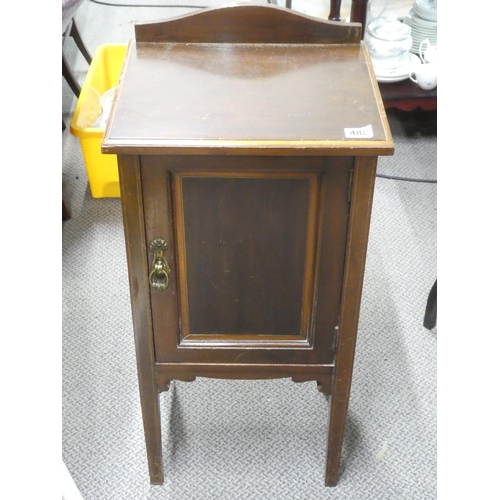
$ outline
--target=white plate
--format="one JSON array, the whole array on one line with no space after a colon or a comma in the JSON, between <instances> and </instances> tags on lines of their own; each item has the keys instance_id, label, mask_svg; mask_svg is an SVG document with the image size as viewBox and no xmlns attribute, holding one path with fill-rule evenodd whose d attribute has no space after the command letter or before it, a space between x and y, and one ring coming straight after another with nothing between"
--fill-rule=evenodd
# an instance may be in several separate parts
<instances>
[{"instance_id":1,"label":"white plate","mask_svg":"<svg viewBox=\"0 0 500 500\"><path fill-rule=\"evenodd\" d=\"M425 27L414 25L410 25L411 27L411 32L412 36L414 33L437 33L437 26L433 27L434 28Z\"/></svg>"},{"instance_id":2,"label":"white plate","mask_svg":"<svg viewBox=\"0 0 500 500\"><path fill-rule=\"evenodd\" d=\"M381 77L377 77L377 82L382 83L389 83L403 81L409 78L409 77L410 76L407 75L403 76L391 79Z\"/></svg>"},{"instance_id":3,"label":"white plate","mask_svg":"<svg viewBox=\"0 0 500 500\"><path fill-rule=\"evenodd\" d=\"M422 38L434 36L432 37L437 37L437 30L436 30L416 31L412 30L412 38L419 37L424 37Z\"/></svg>"},{"instance_id":4,"label":"white plate","mask_svg":"<svg viewBox=\"0 0 500 500\"><path fill-rule=\"evenodd\" d=\"M413 8L414 12L420 17L424 19L426 19L430 21L436 21L437 19L437 8L436 10L432 10L424 9L415 4Z\"/></svg>"},{"instance_id":5,"label":"white plate","mask_svg":"<svg viewBox=\"0 0 500 500\"><path fill-rule=\"evenodd\" d=\"M398 82L403 81L409 78L409 71L408 74L404 74L393 77L383 77L381 76L376 78L378 83L387 83Z\"/></svg>"},{"instance_id":6,"label":"white plate","mask_svg":"<svg viewBox=\"0 0 500 500\"><path fill-rule=\"evenodd\" d=\"M437 39L437 32L425 33L415 32L417 33L412 33L412 40L419 39L432 38Z\"/></svg>"},{"instance_id":7,"label":"white plate","mask_svg":"<svg viewBox=\"0 0 500 500\"><path fill-rule=\"evenodd\" d=\"M412 40L415 44L416 41L422 41L428 38L430 42L436 42L437 40L437 36L423 35L415 35L417 36L412 36Z\"/></svg>"},{"instance_id":8,"label":"white plate","mask_svg":"<svg viewBox=\"0 0 500 500\"><path fill-rule=\"evenodd\" d=\"M423 10L430 11L437 11L437 0L415 0L415 6Z\"/></svg>"},{"instance_id":9,"label":"white plate","mask_svg":"<svg viewBox=\"0 0 500 500\"><path fill-rule=\"evenodd\" d=\"M418 23L422 25L426 25L435 26L437 23L437 17L436 19L428 20L424 19L419 16L418 12L413 9L412 9L402 18L405 20L409 21L410 23L414 23L414 22Z\"/></svg>"},{"instance_id":10,"label":"white plate","mask_svg":"<svg viewBox=\"0 0 500 500\"><path fill-rule=\"evenodd\" d=\"M409 56L407 62L400 66L396 68L387 69L385 68L378 68L374 65L374 70L377 81L386 82L397 81L401 81L407 78L413 67L417 65L421 64L420 58L414 54L409 53Z\"/></svg>"},{"instance_id":11,"label":"white plate","mask_svg":"<svg viewBox=\"0 0 500 500\"><path fill-rule=\"evenodd\" d=\"M423 37L413 37L412 40L412 46L419 45L425 40L428 39L431 44L436 45L437 43L437 37L427 36Z\"/></svg>"},{"instance_id":12,"label":"white plate","mask_svg":"<svg viewBox=\"0 0 500 500\"><path fill-rule=\"evenodd\" d=\"M424 13L420 11L415 11L418 17L418 19L430 22L437 23L437 16L431 16L426 13Z\"/></svg>"},{"instance_id":13,"label":"white plate","mask_svg":"<svg viewBox=\"0 0 500 500\"><path fill-rule=\"evenodd\" d=\"M431 16L437 16L437 6L431 7L428 8L422 5L417 2L416 1L413 7L415 10Z\"/></svg>"},{"instance_id":14,"label":"white plate","mask_svg":"<svg viewBox=\"0 0 500 500\"><path fill-rule=\"evenodd\" d=\"M405 16L405 20L406 18L411 26L426 28L435 29L437 28L437 21L432 21L423 19L414 14L411 10L410 13Z\"/></svg>"}]
</instances>

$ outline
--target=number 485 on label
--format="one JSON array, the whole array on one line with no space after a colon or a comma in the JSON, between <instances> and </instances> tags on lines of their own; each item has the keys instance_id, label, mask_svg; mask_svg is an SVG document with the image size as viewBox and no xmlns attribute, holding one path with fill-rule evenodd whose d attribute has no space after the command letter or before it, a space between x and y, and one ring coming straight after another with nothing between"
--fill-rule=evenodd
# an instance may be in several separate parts
<instances>
[{"instance_id":1,"label":"number 485 on label","mask_svg":"<svg viewBox=\"0 0 500 500\"><path fill-rule=\"evenodd\" d=\"M364 127L354 128L345 128L344 130L345 138L364 139L373 138L373 130L371 125L368 125Z\"/></svg>"}]
</instances>

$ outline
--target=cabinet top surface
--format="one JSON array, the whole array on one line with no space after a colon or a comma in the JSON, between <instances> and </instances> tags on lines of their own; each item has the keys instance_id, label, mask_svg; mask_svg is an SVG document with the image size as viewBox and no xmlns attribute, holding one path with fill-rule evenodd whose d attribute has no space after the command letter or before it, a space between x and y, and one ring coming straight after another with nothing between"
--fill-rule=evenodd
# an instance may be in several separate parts
<instances>
[{"instance_id":1,"label":"cabinet top surface","mask_svg":"<svg viewBox=\"0 0 500 500\"><path fill-rule=\"evenodd\" d=\"M338 154L354 149L365 150L354 154L393 154L393 143L378 88L364 43L331 44L323 43L184 43L180 42L156 43L132 41L129 46L111 115L103 141L103 151L117 153L180 150L196 150L200 148L300 151L316 149L324 154Z\"/></svg>"}]
</instances>

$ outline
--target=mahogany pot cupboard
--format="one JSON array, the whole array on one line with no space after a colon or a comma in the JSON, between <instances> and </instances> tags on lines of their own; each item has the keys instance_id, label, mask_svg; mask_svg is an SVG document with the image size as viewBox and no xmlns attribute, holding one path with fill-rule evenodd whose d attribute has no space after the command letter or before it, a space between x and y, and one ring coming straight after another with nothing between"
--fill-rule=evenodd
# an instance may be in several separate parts
<instances>
[{"instance_id":1,"label":"mahogany pot cupboard","mask_svg":"<svg viewBox=\"0 0 500 500\"><path fill-rule=\"evenodd\" d=\"M350 391L374 183L378 155L393 155L393 141L366 47L361 40L361 25L319 20L275 6L243 4L210 9L161 22L135 25L135 39L129 44L109 122L102 142L102 152L117 154L141 401L151 484L163 483L159 396L172 380L193 381L197 376L230 379L254 379L291 378L294 382L317 381L319 390L331 397L326 451L326 485L336 485Z\"/></svg>"}]
</instances>

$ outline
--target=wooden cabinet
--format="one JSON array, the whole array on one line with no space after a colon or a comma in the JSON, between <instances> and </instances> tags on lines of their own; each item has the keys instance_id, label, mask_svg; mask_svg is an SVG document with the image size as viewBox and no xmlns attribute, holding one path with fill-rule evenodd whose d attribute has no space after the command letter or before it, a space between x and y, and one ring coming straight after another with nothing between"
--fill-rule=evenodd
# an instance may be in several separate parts
<instances>
[{"instance_id":1,"label":"wooden cabinet","mask_svg":"<svg viewBox=\"0 0 500 500\"><path fill-rule=\"evenodd\" d=\"M158 394L168 389L171 380L193 381L196 377L251 379L291 377L295 381L317 381L319 390L332 396L327 451L326 485L336 484L350 388L377 155L393 153L392 140L359 25L321 21L273 6L245 5L211 9L159 23L136 25L136 40L129 45L111 116L103 142L103 150L118 156L140 390L151 482L158 485L163 481Z\"/></svg>"}]
</instances>

